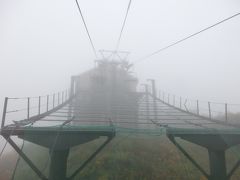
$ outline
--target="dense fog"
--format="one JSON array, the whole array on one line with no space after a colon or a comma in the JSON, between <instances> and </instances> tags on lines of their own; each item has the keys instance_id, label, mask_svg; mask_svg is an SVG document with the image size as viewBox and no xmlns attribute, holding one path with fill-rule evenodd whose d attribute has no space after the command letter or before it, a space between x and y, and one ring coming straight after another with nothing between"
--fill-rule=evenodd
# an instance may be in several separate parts
<instances>
[{"instance_id":1,"label":"dense fog","mask_svg":"<svg viewBox=\"0 0 240 180\"><path fill-rule=\"evenodd\" d=\"M1 110L4 96L31 96L42 95L66 89L69 85L71 75L81 73L93 67L95 58L85 30L74 0L70 1L63 0L41 1L24 0L20 1L14 0L0 0L0 52L1 72L0 79L1 85L0 92ZM133 70L141 81L150 78L156 78L158 88L170 93L194 99L234 103L240 102L239 87L239 70L240 64L239 57L240 35L240 17L236 17L191 39L136 64ZM133 1L122 37L119 49L130 51L129 61L133 62L144 56L217 22L238 12L240 3L236 0L211 0L193 1L185 0L181 1L173 0L169 1L139 0ZM89 1L79 0L80 5L94 43L97 50L101 49L114 50L128 4L128 0L116 1L105 0L97 1Z\"/></svg>"}]
</instances>

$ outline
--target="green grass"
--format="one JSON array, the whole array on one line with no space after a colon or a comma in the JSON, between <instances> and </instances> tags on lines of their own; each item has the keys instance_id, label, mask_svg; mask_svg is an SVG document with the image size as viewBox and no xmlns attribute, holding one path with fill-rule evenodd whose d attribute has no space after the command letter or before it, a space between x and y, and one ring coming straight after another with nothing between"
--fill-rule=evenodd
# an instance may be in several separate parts
<instances>
[{"instance_id":1,"label":"green grass","mask_svg":"<svg viewBox=\"0 0 240 180\"><path fill-rule=\"evenodd\" d=\"M75 179L92 180L185 180L189 179L194 180L205 180L203 176L176 148L165 136L152 136L128 134L118 134L104 149ZM68 176L83 163L86 158L106 139L102 138L98 139L71 149L68 161ZM27 144L24 150L37 165L41 169L43 169L47 163L48 156L48 150L33 144ZM207 151L203 148L179 139L178 141L199 163L208 173L208 160ZM16 180L33 180L38 179L31 169L27 166L25 162L21 161L19 164L16 175ZM226 155L227 161L228 162L227 166L231 168L240 155L239 147L235 147L228 151ZM232 179L235 180L239 179L240 175L239 169L234 175ZM47 176L48 172L48 168L46 168L45 173Z\"/></svg>"}]
</instances>

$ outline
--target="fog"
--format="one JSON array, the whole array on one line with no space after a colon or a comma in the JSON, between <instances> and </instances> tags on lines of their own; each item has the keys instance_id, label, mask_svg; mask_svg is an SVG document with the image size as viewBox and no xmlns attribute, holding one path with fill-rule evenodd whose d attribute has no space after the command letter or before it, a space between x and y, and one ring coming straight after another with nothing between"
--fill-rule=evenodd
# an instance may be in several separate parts
<instances>
[{"instance_id":1,"label":"fog","mask_svg":"<svg viewBox=\"0 0 240 180\"><path fill-rule=\"evenodd\" d=\"M79 14L74 0L70 1L64 0L43 0L39 1L33 0L0 0L0 79L1 86L0 91L1 112L4 97L32 96L41 95L58 91L68 88L71 75L82 73L94 66L95 57ZM141 81L150 78L156 79L158 88L168 92L188 98L233 103L240 103L239 91L240 85L239 81L240 57L239 51L240 43L240 17L236 17L214 28L141 62L136 64L133 70ZM240 2L236 0L206 0L196 1L184 0L180 1L176 0L161 1L151 0L133 0L120 45L120 50L131 51L129 61L133 62L144 56L236 13L240 11ZM127 6L129 0L103 0L99 1L89 0L79 0L83 13L96 49L102 49L113 50L116 45Z\"/></svg>"}]
</instances>

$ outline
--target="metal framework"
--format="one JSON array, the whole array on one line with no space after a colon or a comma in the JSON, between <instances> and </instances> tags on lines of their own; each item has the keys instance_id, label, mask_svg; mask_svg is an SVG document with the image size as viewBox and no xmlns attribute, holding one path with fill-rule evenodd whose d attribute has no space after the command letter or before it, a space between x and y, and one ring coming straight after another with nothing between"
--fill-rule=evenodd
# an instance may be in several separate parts
<instances>
[{"instance_id":1,"label":"metal framework","mask_svg":"<svg viewBox=\"0 0 240 180\"><path fill-rule=\"evenodd\" d=\"M145 92L131 94L128 103L122 102L121 99L118 101L111 101L110 109L106 109L102 104L97 101L90 103L79 102L79 93L86 95L86 92L77 92L74 89L74 78L72 78L72 88L68 97L64 93L52 96L52 104L50 104L51 99L47 95L47 105L45 113L41 105L43 100L38 96L38 110L36 115L30 117L30 98L27 98L27 118L19 121L14 121L14 123L9 125L5 125L6 116L8 112L7 107L9 98L5 98L1 134L6 140L26 162L39 177L44 180L55 180L74 179L87 165L114 137L117 130L121 128L130 128L136 131L141 132L154 130L157 127L166 129L167 137L191 162L208 180L229 180L240 164L240 159L228 173L226 170L225 150L240 143L240 127L230 124L226 121L221 122L214 119L211 115L211 106L209 106L209 117L204 117L199 114L199 106L197 106L197 113L192 113L186 108L186 103L182 104L182 98L179 104L180 108L173 105L170 104L169 95L166 102L157 97L155 86L155 81L151 79L151 93L145 84ZM71 147L97 139L102 136L106 137L106 141L91 155L79 167L71 176L66 177L66 166L67 160ZM17 136L22 139L45 147L49 149L50 157L50 169L49 176L44 175L20 148L16 144L12 139L11 136ZM180 138L187 141L200 145L208 150L210 170L210 175L205 171L177 141L176 138ZM48 122L50 126L44 126L44 122ZM227 113L227 104L224 109ZM181 107L185 107L185 109L181 109Z\"/></svg>"}]
</instances>

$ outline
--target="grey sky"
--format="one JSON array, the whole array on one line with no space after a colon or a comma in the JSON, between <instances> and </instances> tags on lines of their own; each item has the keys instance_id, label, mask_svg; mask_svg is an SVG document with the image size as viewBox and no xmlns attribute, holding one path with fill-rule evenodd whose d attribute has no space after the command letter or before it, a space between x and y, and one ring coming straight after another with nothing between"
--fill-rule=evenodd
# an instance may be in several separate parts
<instances>
[{"instance_id":1,"label":"grey sky","mask_svg":"<svg viewBox=\"0 0 240 180\"><path fill-rule=\"evenodd\" d=\"M33 96L50 93L67 88L71 75L80 73L93 67L94 56L74 0L4 0L0 0L0 81L1 85L0 92L0 101L2 102L4 96ZM152 57L145 61L136 65L134 69L141 80L149 77L156 79L159 88L174 94L196 99L235 103L240 103L239 87L240 53L240 16L172 48ZM120 46L121 50L131 51L130 61L133 61L173 42L202 29L240 11L240 2L236 0L164 0L133 0L129 15ZM128 0L79 0L84 15L94 42L97 49L114 49L122 23Z\"/></svg>"}]
</instances>

